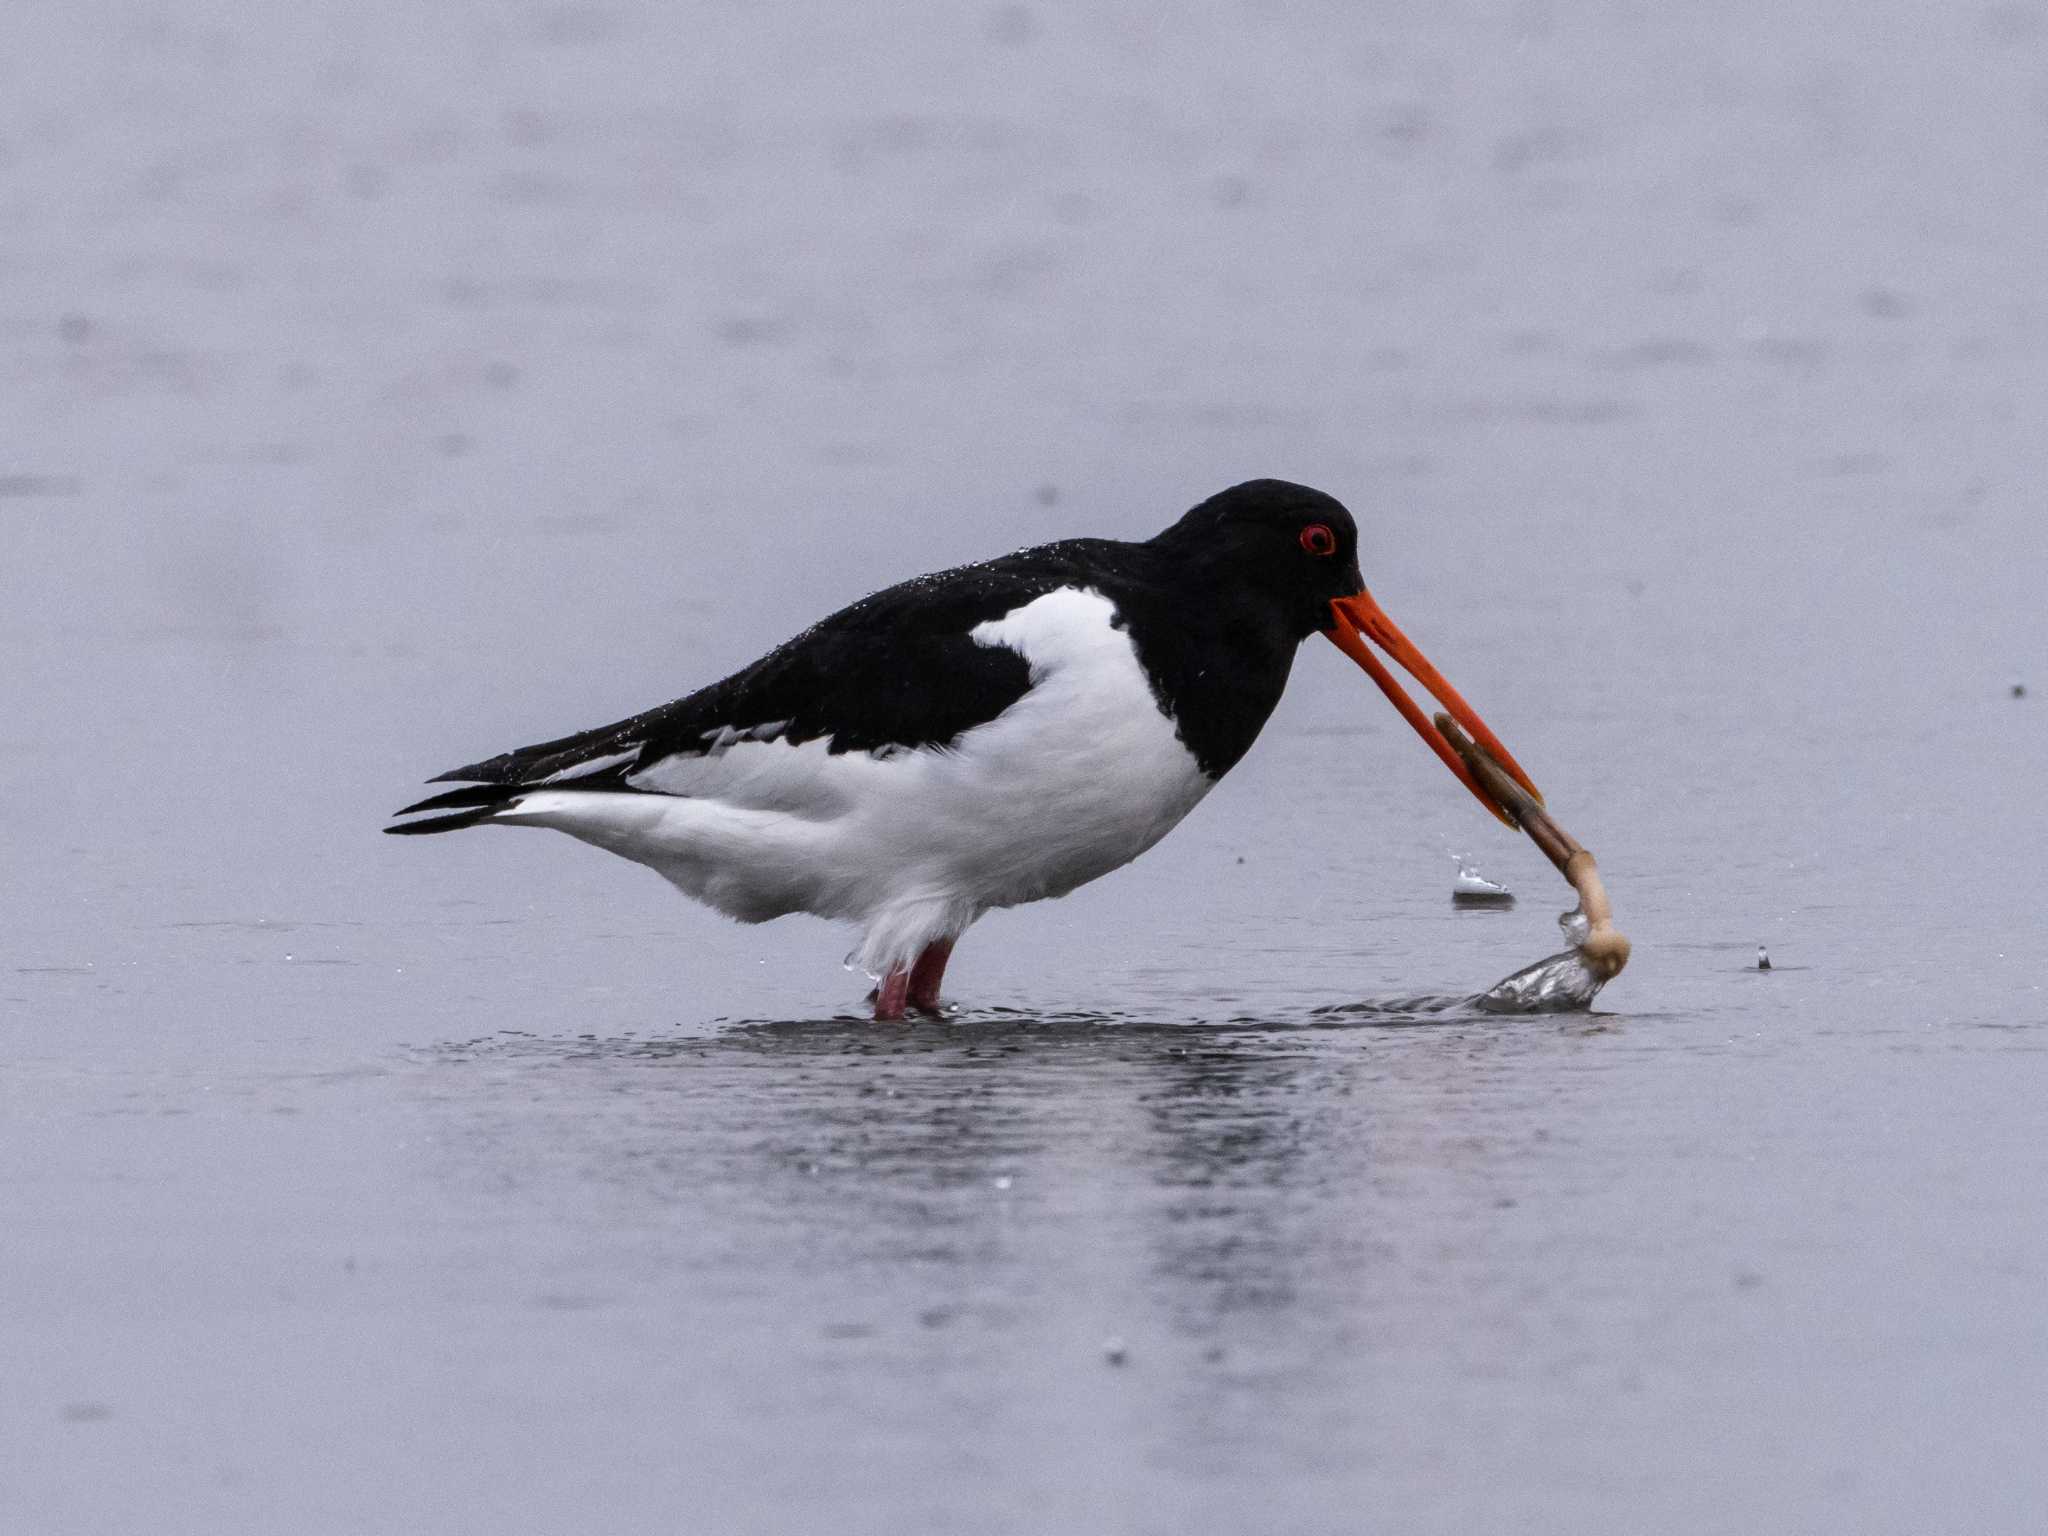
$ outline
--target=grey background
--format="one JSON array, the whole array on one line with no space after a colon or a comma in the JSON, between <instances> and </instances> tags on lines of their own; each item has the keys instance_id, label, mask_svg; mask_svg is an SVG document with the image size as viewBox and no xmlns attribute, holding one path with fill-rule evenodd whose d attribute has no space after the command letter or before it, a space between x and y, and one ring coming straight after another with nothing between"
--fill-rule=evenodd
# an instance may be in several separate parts
<instances>
[{"instance_id":1,"label":"grey background","mask_svg":"<svg viewBox=\"0 0 2048 1536\"><path fill-rule=\"evenodd\" d=\"M960 6L11 3L0 21L0 1528L9 1531L2032 1531L2044 1498L2043 771L2048 13L2030 4ZM885 1032L857 1022L843 934L801 921L738 930L567 840L493 833L407 845L374 830L430 771L638 709L723 673L824 610L904 574L1071 532L1146 535L1210 490L1257 473L1320 484L1360 513L1373 589L1512 745L1604 868L1638 958L1592 1016L1559 1021L1312 1011L1476 989L1546 950L1563 889L1531 850L1482 818L1342 659L1313 644L1267 737L1186 826L1142 862L1062 902L990 918L954 962L957 1021ZM1454 849L1523 892L1511 915L1451 912Z\"/></svg>"}]
</instances>

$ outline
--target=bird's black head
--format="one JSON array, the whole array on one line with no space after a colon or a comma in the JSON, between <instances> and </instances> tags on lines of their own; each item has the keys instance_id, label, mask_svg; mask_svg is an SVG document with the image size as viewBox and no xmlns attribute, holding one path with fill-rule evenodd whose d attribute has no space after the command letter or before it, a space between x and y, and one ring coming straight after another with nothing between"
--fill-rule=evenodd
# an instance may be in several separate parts
<instances>
[{"instance_id":1,"label":"bird's black head","mask_svg":"<svg viewBox=\"0 0 2048 1536\"><path fill-rule=\"evenodd\" d=\"M1496 736L1378 605L1364 585L1358 561L1356 525L1348 511L1331 496L1298 484L1265 478L1236 485L1200 503L1152 541L1220 609L1229 609L1229 622L1292 645L1319 631L1362 667L1448 767L1505 823L1518 824L1513 814L1478 781L1443 728L1423 714L1373 649L1375 645L1431 692L1472 741L1541 806L1541 796Z\"/></svg>"},{"instance_id":2,"label":"bird's black head","mask_svg":"<svg viewBox=\"0 0 2048 1536\"><path fill-rule=\"evenodd\" d=\"M1215 580L1258 593L1262 606L1273 605L1292 639L1300 640L1331 626L1331 600L1356 594L1364 587L1358 564L1357 529L1350 512L1333 497L1301 484L1262 478L1238 484L1200 503L1152 541Z\"/></svg>"}]
</instances>

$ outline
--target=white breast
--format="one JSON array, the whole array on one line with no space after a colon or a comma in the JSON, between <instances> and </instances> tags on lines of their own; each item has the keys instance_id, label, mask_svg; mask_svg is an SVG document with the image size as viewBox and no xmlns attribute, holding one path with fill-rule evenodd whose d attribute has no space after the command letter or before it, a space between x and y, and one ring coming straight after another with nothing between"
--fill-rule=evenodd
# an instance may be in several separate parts
<instances>
[{"instance_id":1,"label":"white breast","mask_svg":"<svg viewBox=\"0 0 2048 1536\"><path fill-rule=\"evenodd\" d=\"M1212 787L1160 709L1127 631L1117 626L1114 604L1091 589L1061 588L971 632L977 643L1012 648L1029 661L1033 687L1011 710L962 737L947 763L945 804L962 814L956 857L973 864L995 907L1060 894L1131 860L1169 832Z\"/></svg>"}]
</instances>

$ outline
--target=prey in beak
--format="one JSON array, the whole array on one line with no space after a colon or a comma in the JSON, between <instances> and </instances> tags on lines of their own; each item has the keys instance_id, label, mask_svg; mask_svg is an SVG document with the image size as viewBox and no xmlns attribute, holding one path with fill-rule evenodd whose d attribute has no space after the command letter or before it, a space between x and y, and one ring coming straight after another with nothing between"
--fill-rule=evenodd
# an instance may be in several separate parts
<instances>
[{"instance_id":1,"label":"prey in beak","mask_svg":"<svg viewBox=\"0 0 2048 1536\"><path fill-rule=\"evenodd\" d=\"M1507 808L1481 786L1452 744L1413 700L1371 646L1380 647L1445 707L1451 717L1541 805L1543 797L1513 757L1461 696L1381 609L1369 592L1362 587L1355 595L1335 598L1330 602L1331 624L1322 633L1367 672L1395 707L1444 763L1488 810L1511 828L1520 825Z\"/></svg>"}]
</instances>

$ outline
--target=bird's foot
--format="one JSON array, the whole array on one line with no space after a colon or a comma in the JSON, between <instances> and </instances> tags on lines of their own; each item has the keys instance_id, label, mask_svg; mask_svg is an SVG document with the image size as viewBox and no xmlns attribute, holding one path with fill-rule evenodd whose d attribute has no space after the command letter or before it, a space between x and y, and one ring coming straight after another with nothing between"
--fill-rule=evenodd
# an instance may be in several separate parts
<instances>
[{"instance_id":1,"label":"bird's foot","mask_svg":"<svg viewBox=\"0 0 2048 1536\"><path fill-rule=\"evenodd\" d=\"M910 1010L935 1017L943 1016L944 1009L939 989L954 940L938 940L924 948L912 966L893 968L869 995L876 1022L902 1022Z\"/></svg>"},{"instance_id":2,"label":"bird's foot","mask_svg":"<svg viewBox=\"0 0 2048 1536\"><path fill-rule=\"evenodd\" d=\"M906 1016L910 981L910 971L898 967L888 973L873 994L875 1022L902 1022Z\"/></svg>"},{"instance_id":3,"label":"bird's foot","mask_svg":"<svg viewBox=\"0 0 2048 1536\"><path fill-rule=\"evenodd\" d=\"M939 989L954 942L951 938L935 941L923 950L909 973L907 999L909 1006L929 1015L938 1016L944 1012Z\"/></svg>"}]
</instances>

